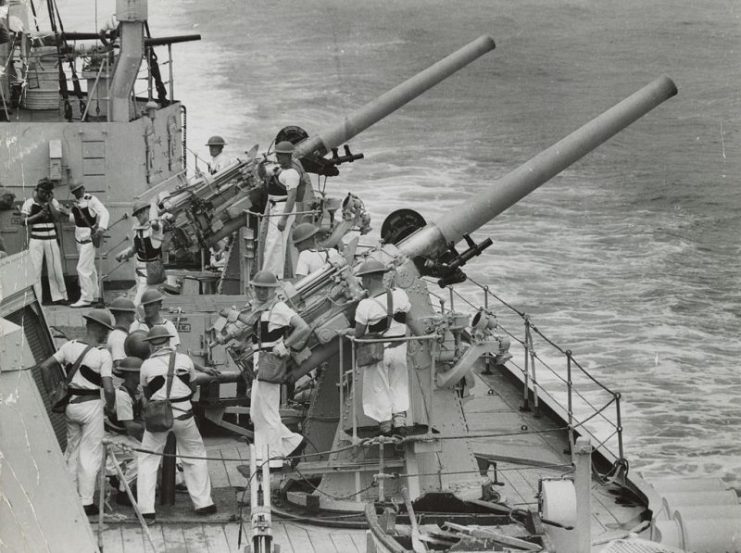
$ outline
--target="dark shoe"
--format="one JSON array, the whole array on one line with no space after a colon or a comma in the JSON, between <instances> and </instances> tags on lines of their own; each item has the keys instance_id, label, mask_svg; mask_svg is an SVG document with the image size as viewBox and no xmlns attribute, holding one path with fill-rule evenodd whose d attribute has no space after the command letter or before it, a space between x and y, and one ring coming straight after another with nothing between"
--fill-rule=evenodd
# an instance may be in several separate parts
<instances>
[{"instance_id":1,"label":"dark shoe","mask_svg":"<svg viewBox=\"0 0 741 553\"><path fill-rule=\"evenodd\" d=\"M302 454L308 442L304 437L298 446L291 452L286 460L291 468L295 468L298 464L300 460Z\"/></svg>"},{"instance_id":2,"label":"dark shoe","mask_svg":"<svg viewBox=\"0 0 741 553\"><path fill-rule=\"evenodd\" d=\"M392 433L393 425L392 427L392 422L393 421L389 420L388 421L384 421L379 424L379 435L384 436L390 436Z\"/></svg>"},{"instance_id":3,"label":"dark shoe","mask_svg":"<svg viewBox=\"0 0 741 553\"><path fill-rule=\"evenodd\" d=\"M142 516L145 522L149 525L155 523L156 519L156 513L144 513L146 514L142 514Z\"/></svg>"},{"instance_id":4,"label":"dark shoe","mask_svg":"<svg viewBox=\"0 0 741 553\"><path fill-rule=\"evenodd\" d=\"M198 515L203 516L211 515L217 513L217 505L213 504L206 507L195 509L195 513Z\"/></svg>"},{"instance_id":5,"label":"dark shoe","mask_svg":"<svg viewBox=\"0 0 741 553\"><path fill-rule=\"evenodd\" d=\"M119 490L116 495L116 504L123 506L132 506L127 493ZM136 501L136 489L132 487L132 494Z\"/></svg>"},{"instance_id":6,"label":"dark shoe","mask_svg":"<svg viewBox=\"0 0 741 553\"><path fill-rule=\"evenodd\" d=\"M392 434L396 436L405 437L407 433L406 420L406 412L400 412L398 413L394 413L392 417L392 428L393 426Z\"/></svg>"},{"instance_id":7,"label":"dark shoe","mask_svg":"<svg viewBox=\"0 0 741 553\"><path fill-rule=\"evenodd\" d=\"M91 504L87 505L83 505L84 509L86 515L90 516L94 516L99 514L99 509L97 505L95 504Z\"/></svg>"}]
</instances>

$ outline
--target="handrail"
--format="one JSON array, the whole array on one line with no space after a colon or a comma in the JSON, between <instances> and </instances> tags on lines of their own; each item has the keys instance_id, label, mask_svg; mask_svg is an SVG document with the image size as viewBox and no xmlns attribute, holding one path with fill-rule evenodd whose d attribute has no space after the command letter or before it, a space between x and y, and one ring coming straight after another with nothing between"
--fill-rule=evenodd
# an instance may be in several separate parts
<instances>
[{"instance_id":1,"label":"handrail","mask_svg":"<svg viewBox=\"0 0 741 553\"><path fill-rule=\"evenodd\" d=\"M624 460L622 417L620 402L621 394L612 390L589 372L575 359L571 350L563 349L537 328L528 314L519 310L492 292L488 285L483 285L470 278L466 279L483 293L483 308L486 313L492 314L489 308L489 301L492 297L522 320L525 328L525 336L522 340L498 322L497 328L505 333L522 346L525 353L524 367L515 366L523 373L523 411L530 410L529 399L532 393L536 415L538 407L538 394L544 394L566 409L570 441L573 446L575 428L579 428L594 438L602 445L613 437L617 435L617 455L605 445L606 449L619 460ZM575 386L573 366L578 369L577 374L581 374L611 397L601 408L596 406ZM535 352L533 336L535 334L564 357L566 369L565 377L547 363ZM559 380L566 385L566 407L560 401L535 378L536 362ZM599 416L615 430L607 439L601 440L583 424ZM451 303L454 296L472 308L478 310L482 308L471 301L452 286L447 286L450 291ZM592 413L578 418L574 412L574 402L578 398ZM607 417L604 410L615 402L615 422ZM443 304L444 300L435 294Z\"/></svg>"}]
</instances>

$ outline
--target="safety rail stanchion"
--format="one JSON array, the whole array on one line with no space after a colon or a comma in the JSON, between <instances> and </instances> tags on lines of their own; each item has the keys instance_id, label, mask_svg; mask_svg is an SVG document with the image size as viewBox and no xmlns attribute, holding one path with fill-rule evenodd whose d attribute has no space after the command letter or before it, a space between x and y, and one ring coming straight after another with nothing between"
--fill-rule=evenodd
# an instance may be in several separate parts
<instances>
[{"instance_id":1,"label":"safety rail stanchion","mask_svg":"<svg viewBox=\"0 0 741 553\"><path fill-rule=\"evenodd\" d=\"M338 335L339 343L339 384L339 426L342 432L345 432L344 419L344 404L345 406L344 397L345 375L343 360L344 361L344 335Z\"/></svg>"},{"instance_id":2,"label":"safety rail stanchion","mask_svg":"<svg viewBox=\"0 0 741 553\"><path fill-rule=\"evenodd\" d=\"M616 406L616 413L617 423L616 428L618 439L618 452L619 458L622 462L625 458L624 455L622 430L621 413L621 409L620 404L621 394L618 392L614 394Z\"/></svg>"},{"instance_id":3,"label":"safety rail stanchion","mask_svg":"<svg viewBox=\"0 0 741 553\"><path fill-rule=\"evenodd\" d=\"M453 312L455 308L454 307L454 290L452 286L450 288L449 286L450 300L450 311Z\"/></svg>"},{"instance_id":4,"label":"safety rail stanchion","mask_svg":"<svg viewBox=\"0 0 741 553\"><path fill-rule=\"evenodd\" d=\"M536 358L533 338L530 325L527 330L529 339L530 349L529 347L530 355L530 362L533 392L533 407L534 415L537 419L541 416L539 409L539 403L538 386L536 374Z\"/></svg>"},{"instance_id":5,"label":"safety rail stanchion","mask_svg":"<svg viewBox=\"0 0 741 553\"><path fill-rule=\"evenodd\" d=\"M529 317L525 316L524 320L525 328L525 338L523 343L524 351L524 375L523 398L523 404L520 408L520 411L525 412L530 412L529 401L529 367L530 357L529 353L530 341L530 324Z\"/></svg>"},{"instance_id":6,"label":"safety rail stanchion","mask_svg":"<svg viewBox=\"0 0 741 553\"><path fill-rule=\"evenodd\" d=\"M168 51L168 61L169 81L168 81L170 96L170 101L175 101L174 90L173 62L172 51L172 44L168 43L167 47Z\"/></svg>"},{"instance_id":7,"label":"safety rail stanchion","mask_svg":"<svg viewBox=\"0 0 741 553\"><path fill-rule=\"evenodd\" d=\"M356 384L357 380L356 355L356 348L355 341L352 340L351 360L352 366L352 380L351 384L352 404L352 434L353 444L358 444L357 425L357 411Z\"/></svg>"},{"instance_id":8,"label":"safety rail stanchion","mask_svg":"<svg viewBox=\"0 0 741 553\"><path fill-rule=\"evenodd\" d=\"M567 404L569 435L569 445L570 451L573 451L574 445L573 409L573 398L572 394L573 390L572 371L572 354L571 350L566 350L567 368Z\"/></svg>"},{"instance_id":9,"label":"safety rail stanchion","mask_svg":"<svg viewBox=\"0 0 741 553\"><path fill-rule=\"evenodd\" d=\"M436 340L432 341L430 350L431 354L430 386L430 397L434 393L435 387L436 367L437 349L440 343ZM428 429L427 433L432 435L433 423L433 409L429 409L425 407L426 414L428 419L427 424Z\"/></svg>"},{"instance_id":10,"label":"safety rail stanchion","mask_svg":"<svg viewBox=\"0 0 741 553\"><path fill-rule=\"evenodd\" d=\"M381 502L385 501L385 482L384 465L384 440L380 439L378 440L379 448L379 463L378 486L378 501Z\"/></svg>"},{"instance_id":11,"label":"safety rail stanchion","mask_svg":"<svg viewBox=\"0 0 741 553\"><path fill-rule=\"evenodd\" d=\"M97 529L98 547L101 553L103 553L103 529L105 505L105 487L106 467L108 455L108 448L107 444L103 444L103 461L99 473L99 508Z\"/></svg>"}]
</instances>

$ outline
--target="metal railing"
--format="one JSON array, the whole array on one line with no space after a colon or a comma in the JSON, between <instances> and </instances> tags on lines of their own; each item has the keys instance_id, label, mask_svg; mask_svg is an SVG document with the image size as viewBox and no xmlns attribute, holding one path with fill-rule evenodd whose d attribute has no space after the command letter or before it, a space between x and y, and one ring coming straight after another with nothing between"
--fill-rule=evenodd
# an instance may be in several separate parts
<instances>
[{"instance_id":1,"label":"metal railing","mask_svg":"<svg viewBox=\"0 0 741 553\"><path fill-rule=\"evenodd\" d=\"M456 298L477 311L481 309L486 313L495 316L488 307L492 298L508 310L523 326L522 337L504 327L497 317L498 327L523 349L523 362L520 366L514 359L508 363L519 370L523 386L523 396L522 411L532 411L538 416L542 398L547 398L562 410L568 424L570 444L573 448L576 432L590 436L597 445L594 449L602 449L619 461L624 461L624 451L621 404L621 394L610 389L591 374L575 359L571 350L561 348L537 328L528 314L520 311L493 293L487 285L482 285L469 277L467 281L483 294L479 306L453 287L448 285L449 311L454 310ZM551 354L555 353L559 366L537 353L541 346L548 348ZM430 291L440 302L440 311L445 312L446 298ZM607 435L593 427L607 425ZM614 405L613 417L608 416L609 408ZM542 378L541 371L545 371L547 378ZM542 380L549 380L545 385ZM592 398L595 394L601 397Z\"/></svg>"},{"instance_id":2,"label":"metal railing","mask_svg":"<svg viewBox=\"0 0 741 553\"><path fill-rule=\"evenodd\" d=\"M344 420L345 386L350 383L351 404L352 412L352 443L359 443L357 414L358 410L357 399L357 381L359 374L356 358L357 345L362 344L385 343L393 343L417 341L439 341L440 335L436 333L424 335L393 338L357 338L353 336L341 336L339 341L340 377L339 389L340 415L340 428L345 429ZM345 372L342 368L342 364L344 357L344 339L351 341L351 368ZM431 354L431 390L435 384L435 368L436 356ZM432 429L432 410L426 408L427 427Z\"/></svg>"}]
</instances>

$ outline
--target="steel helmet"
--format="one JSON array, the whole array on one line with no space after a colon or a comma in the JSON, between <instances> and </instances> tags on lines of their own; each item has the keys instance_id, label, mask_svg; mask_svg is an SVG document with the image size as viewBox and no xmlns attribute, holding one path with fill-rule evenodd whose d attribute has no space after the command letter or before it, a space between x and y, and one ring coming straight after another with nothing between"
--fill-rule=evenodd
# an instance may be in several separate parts
<instances>
[{"instance_id":1,"label":"steel helmet","mask_svg":"<svg viewBox=\"0 0 741 553\"><path fill-rule=\"evenodd\" d=\"M117 372L138 372L140 371L143 360L138 357L133 356L129 356L121 360L117 368Z\"/></svg>"},{"instance_id":2,"label":"steel helmet","mask_svg":"<svg viewBox=\"0 0 741 553\"><path fill-rule=\"evenodd\" d=\"M157 302L161 302L164 298L162 294L156 289L147 289L142 295L140 303L141 305L145 305Z\"/></svg>"},{"instance_id":3,"label":"steel helmet","mask_svg":"<svg viewBox=\"0 0 741 553\"><path fill-rule=\"evenodd\" d=\"M263 270L256 273L251 282L252 287L266 287L273 288L279 286L278 280L276 276L268 271Z\"/></svg>"},{"instance_id":4,"label":"steel helmet","mask_svg":"<svg viewBox=\"0 0 741 553\"><path fill-rule=\"evenodd\" d=\"M145 109L159 109L159 104L156 102L152 100L151 100L147 102L145 106Z\"/></svg>"},{"instance_id":5,"label":"steel helmet","mask_svg":"<svg viewBox=\"0 0 741 553\"><path fill-rule=\"evenodd\" d=\"M292 154L295 149L294 145L288 141L282 141L277 143L274 150L276 154Z\"/></svg>"},{"instance_id":6,"label":"steel helmet","mask_svg":"<svg viewBox=\"0 0 741 553\"><path fill-rule=\"evenodd\" d=\"M306 222L300 224L295 227L292 233L292 242L295 244L302 242L316 235L319 230L316 226L311 223Z\"/></svg>"},{"instance_id":7,"label":"steel helmet","mask_svg":"<svg viewBox=\"0 0 741 553\"><path fill-rule=\"evenodd\" d=\"M114 320L112 314L108 310L104 309L94 309L89 312L83 315L83 318L96 323L110 330L114 329Z\"/></svg>"},{"instance_id":8,"label":"steel helmet","mask_svg":"<svg viewBox=\"0 0 741 553\"><path fill-rule=\"evenodd\" d=\"M148 332L146 337L141 341L150 342L162 340L168 340L173 337L168 328L163 325L154 325Z\"/></svg>"},{"instance_id":9,"label":"steel helmet","mask_svg":"<svg viewBox=\"0 0 741 553\"><path fill-rule=\"evenodd\" d=\"M80 188L84 187L84 183L78 181L70 185L70 192L73 192Z\"/></svg>"},{"instance_id":10,"label":"steel helmet","mask_svg":"<svg viewBox=\"0 0 741 553\"><path fill-rule=\"evenodd\" d=\"M356 276L361 276L373 274L382 273L388 272L389 269L382 263L376 260L372 259L366 261L360 265Z\"/></svg>"},{"instance_id":11,"label":"steel helmet","mask_svg":"<svg viewBox=\"0 0 741 553\"><path fill-rule=\"evenodd\" d=\"M139 358L143 360L148 358L151 353L151 347L149 343L145 341L148 333L143 330L136 330L127 336L124 342L124 351L127 356Z\"/></svg>"},{"instance_id":12,"label":"steel helmet","mask_svg":"<svg viewBox=\"0 0 741 553\"><path fill-rule=\"evenodd\" d=\"M144 202L139 202L134 204L134 206L132 210L132 215L138 215L136 214L150 207L149 203Z\"/></svg>"},{"instance_id":13,"label":"steel helmet","mask_svg":"<svg viewBox=\"0 0 741 553\"><path fill-rule=\"evenodd\" d=\"M117 297L112 301L108 307L110 311L115 312L129 312L136 313L136 307L133 301L127 298L123 297Z\"/></svg>"},{"instance_id":14,"label":"steel helmet","mask_svg":"<svg viewBox=\"0 0 741 553\"><path fill-rule=\"evenodd\" d=\"M226 144L225 140L221 136L215 135L209 138L206 144L208 146L225 146Z\"/></svg>"}]
</instances>

